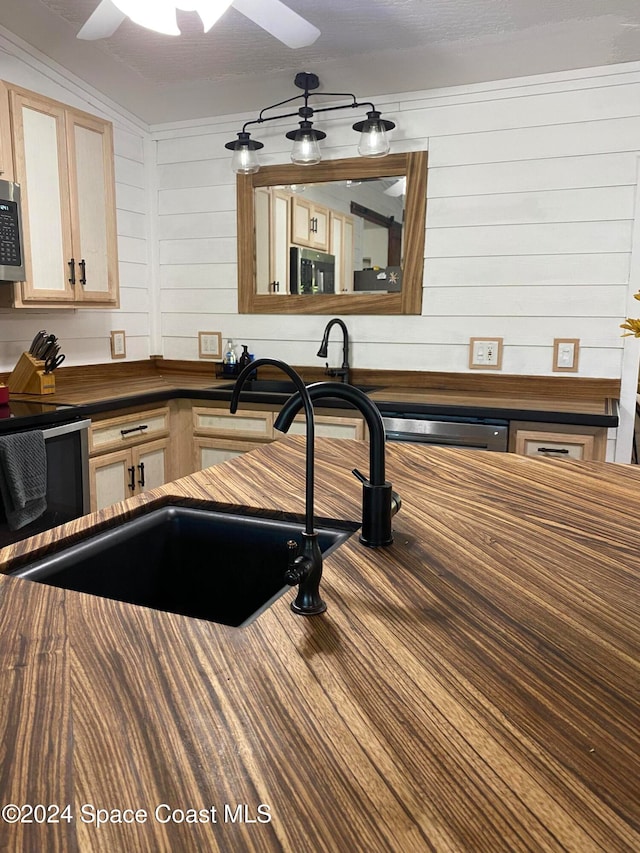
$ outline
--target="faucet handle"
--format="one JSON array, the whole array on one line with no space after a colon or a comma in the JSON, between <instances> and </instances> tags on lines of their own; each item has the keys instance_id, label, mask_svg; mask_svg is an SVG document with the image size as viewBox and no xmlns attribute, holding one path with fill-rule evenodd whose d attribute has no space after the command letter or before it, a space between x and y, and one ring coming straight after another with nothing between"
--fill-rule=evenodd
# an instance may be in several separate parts
<instances>
[{"instance_id":1,"label":"faucet handle","mask_svg":"<svg viewBox=\"0 0 640 853\"><path fill-rule=\"evenodd\" d=\"M304 567L301 560L298 557L299 546L295 540L287 540L288 563L284 578L285 582L292 586L299 584L304 575Z\"/></svg>"},{"instance_id":2,"label":"faucet handle","mask_svg":"<svg viewBox=\"0 0 640 853\"><path fill-rule=\"evenodd\" d=\"M362 483L366 485L370 485L370 481L357 469L355 467L352 471L352 472L357 479Z\"/></svg>"}]
</instances>

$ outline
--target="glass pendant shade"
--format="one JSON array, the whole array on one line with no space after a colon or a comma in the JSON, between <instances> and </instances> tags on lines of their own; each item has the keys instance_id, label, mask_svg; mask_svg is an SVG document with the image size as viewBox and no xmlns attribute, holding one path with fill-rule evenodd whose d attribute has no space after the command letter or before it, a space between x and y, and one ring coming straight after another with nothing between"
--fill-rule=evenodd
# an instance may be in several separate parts
<instances>
[{"instance_id":1,"label":"glass pendant shade","mask_svg":"<svg viewBox=\"0 0 640 853\"><path fill-rule=\"evenodd\" d=\"M235 174L251 174L259 171L260 166L256 151L244 146L239 146L234 152L232 159L232 168Z\"/></svg>"},{"instance_id":2,"label":"glass pendant shade","mask_svg":"<svg viewBox=\"0 0 640 853\"><path fill-rule=\"evenodd\" d=\"M373 158L378 157L382 157L388 154L390 150L390 146L387 131L394 128L395 124L390 121L382 119L380 113L374 110L367 113L367 119L353 125L353 129L360 132L360 138L358 146L358 151L361 156Z\"/></svg>"},{"instance_id":3,"label":"glass pendant shade","mask_svg":"<svg viewBox=\"0 0 640 853\"><path fill-rule=\"evenodd\" d=\"M154 0L150 2L146 0L112 0L115 6L134 22L146 28L168 35L180 35L176 20L176 4L170 0Z\"/></svg>"},{"instance_id":4,"label":"glass pendant shade","mask_svg":"<svg viewBox=\"0 0 640 853\"><path fill-rule=\"evenodd\" d=\"M259 171L260 165L257 154L258 150L264 147L262 143L256 140L252 140L249 133L243 131L238 134L238 139L228 143L224 146L233 152L231 165L235 174L251 174Z\"/></svg>"},{"instance_id":5,"label":"glass pendant shade","mask_svg":"<svg viewBox=\"0 0 640 853\"><path fill-rule=\"evenodd\" d=\"M321 131L314 130L310 121L302 121L298 130L290 132L286 134L287 138L292 139L293 143L291 154L291 160L294 164L301 165L313 165L321 162L321 154L319 144L319 140L324 139L327 135Z\"/></svg>"}]
</instances>

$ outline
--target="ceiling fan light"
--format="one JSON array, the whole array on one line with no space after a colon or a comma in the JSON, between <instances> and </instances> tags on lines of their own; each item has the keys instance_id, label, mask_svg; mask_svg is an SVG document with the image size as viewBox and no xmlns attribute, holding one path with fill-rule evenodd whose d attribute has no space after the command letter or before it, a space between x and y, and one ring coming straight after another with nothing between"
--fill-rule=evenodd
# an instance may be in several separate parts
<instances>
[{"instance_id":1,"label":"ceiling fan light","mask_svg":"<svg viewBox=\"0 0 640 853\"><path fill-rule=\"evenodd\" d=\"M204 32L208 32L231 5L232 0L192 0L189 2L182 0L182 2L176 2L177 8L186 11L196 11L202 20Z\"/></svg>"},{"instance_id":2,"label":"ceiling fan light","mask_svg":"<svg viewBox=\"0 0 640 853\"><path fill-rule=\"evenodd\" d=\"M358 146L358 151L361 156L373 158L387 155L390 150L390 143L388 138L387 131L392 129L396 126L393 122L383 119L379 111L374 110L367 113L367 119L353 125L353 129L357 131L361 134Z\"/></svg>"},{"instance_id":3,"label":"ceiling fan light","mask_svg":"<svg viewBox=\"0 0 640 853\"><path fill-rule=\"evenodd\" d=\"M176 4L167 0L155 0L151 3L146 0L112 0L115 6L136 24L160 33L170 35L180 35L176 20Z\"/></svg>"},{"instance_id":4,"label":"ceiling fan light","mask_svg":"<svg viewBox=\"0 0 640 853\"><path fill-rule=\"evenodd\" d=\"M225 144L226 148L233 151L232 161L231 165L235 174L252 174L260 170L260 165L257 154L258 150L264 147L262 143L256 140L252 140L249 133L243 131L238 133L238 139Z\"/></svg>"},{"instance_id":5,"label":"ceiling fan light","mask_svg":"<svg viewBox=\"0 0 640 853\"><path fill-rule=\"evenodd\" d=\"M299 129L287 133L286 137L294 141L291 153L291 161L297 165L313 165L321 162L321 154L319 144L319 140L326 138L326 134L313 128L311 122L305 120L300 123Z\"/></svg>"}]
</instances>

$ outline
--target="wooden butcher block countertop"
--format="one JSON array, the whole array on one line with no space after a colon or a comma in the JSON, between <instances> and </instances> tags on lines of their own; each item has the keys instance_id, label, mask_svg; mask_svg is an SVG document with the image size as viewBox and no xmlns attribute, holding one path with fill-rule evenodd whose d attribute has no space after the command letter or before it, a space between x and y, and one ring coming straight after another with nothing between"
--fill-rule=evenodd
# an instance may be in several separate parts
<instances>
[{"instance_id":1,"label":"wooden butcher block countertop","mask_svg":"<svg viewBox=\"0 0 640 853\"><path fill-rule=\"evenodd\" d=\"M640 516L640 472L628 466L528 458L516 455L403 445L387 446L387 476L404 501L394 521L395 542L388 548L366 549L355 535L325 560L323 594L329 610L319 617L298 617L288 609L294 593L287 593L246 628L236 629L0 575L0 717L2 729L2 805L48 807L36 813L61 822L9 823L31 813L4 809L0 847L13 851L364 851L454 851L458 853L532 851L640 851L640 651L638 523ZM169 498L304 513L304 440L294 436L1 551L4 570L57 542ZM350 469L368 470L368 446L362 442L320 439L316 441L316 514L327 518L360 519L360 488Z\"/></svg>"},{"instance_id":2,"label":"wooden butcher block countertop","mask_svg":"<svg viewBox=\"0 0 640 853\"><path fill-rule=\"evenodd\" d=\"M618 426L619 380L560 376L475 375L419 371L371 370L354 369L351 373L351 382L373 389L369 396L385 414L399 411L428 416L482 417L606 427ZM155 357L144 361L56 369L56 392L45 396L12 394L12 399L76 405L87 415L119 408L146 405L179 397L228 401L231 395L229 388L234 379L215 377L216 367L210 363L167 360ZM313 367L297 367L306 383L328 380L324 369ZM287 395L254 394L251 400L276 407L284 401ZM277 368L260 367L260 378L285 378ZM323 406L351 407L341 401L322 401Z\"/></svg>"}]
</instances>

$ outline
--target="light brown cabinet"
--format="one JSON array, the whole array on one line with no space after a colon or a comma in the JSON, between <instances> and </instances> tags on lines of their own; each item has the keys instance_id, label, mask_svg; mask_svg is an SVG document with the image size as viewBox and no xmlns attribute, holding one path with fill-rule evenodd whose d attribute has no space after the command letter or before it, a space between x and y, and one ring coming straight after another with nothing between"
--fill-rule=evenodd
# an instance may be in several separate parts
<instances>
[{"instance_id":1,"label":"light brown cabinet","mask_svg":"<svg viewBox=\"0 0 640 853\"><path fill-rule=\"evenodd\" d=\"M164 484L173 477L170 455L169 426L169 407L139 411L98 420L92 423L89 436L90 459L89 463L91 510L95 511L132 496Z\"/></svg>"},{"instance_id":2,"label":"light brown cabinet","mask_svg":"<svg viewBox=\"0 0 640 853\"><path fill-rule=\"evenodd\" d=\"M275 188L263 188L256 190L255 203L256 231L256 288L258 293L288 293L289 289L290 209L291 194Z\"/></svg>"},{"instance_id":3,"label":"light brown cabinet","mask_svg":"<svg viewBox=\"0 0 640 853\"><path fill-rule=\"evenodd\" d=\"M588 461L604 461L606 457L606 440L607 432L605 428L559 424L543 424L524 422L511 422L510 450L518 454L541 458L578 459Z\"/></svg>"},{"instance_id":4,"label":"light brown cabinet","mask_svg":"<svg viewBox=\"0 0 640 853\"><path fill-rule=\"evenodd\" d=\"M292 195L291 200L291 242L297 245L304 246L328 253L329 247L329 209L315 204L310 200L298 195Z\"/></svg>"},{"instance_id":5,"label":"light brown cabinet","mask_svg":"<svg viewBox=\"0 0 640 853\"><path fill-rule=\"evenodd\" d=\"M118 307L119 298L112 126L109 122L9 84L9 103L12 131L14 179L21 184L25 265L25 281L14 285L12 293L13 307Z\"/></svg>"},{"instance_id":6,"label":"light brown cabinet","mask_svg":"<svg viewBox=\"0 0 640 853\"><path fill-rule=\"evenodd\" d=\"M314 434L319 437L361 439L365 437L364 421L360 418L355 417L314 414ZM306 422L304 416L298 415L292 424L287 435L306 435ZM282 437L286 434L275 431L276 438Z\"/></svg>"},{"instance_id":7,"label":"light brown cabinet","mask_svg":"<svg viewBox=\"0 0 640 853\"><path fill-rule=\"evenodd\" d=\"M335 293L353 292L354 274L354 225L353 218L349 215L330 211L330 252L335 258Z\"/></svg>"},{"instance_id":8,"label":"light brown cabinet","mask_svg":"<svg viewBox=\"0 0 640 853\"><path fill-rule=\"evenodd\" d=\"M4 180L13 181L13 160L11 136L11 126L8 89L4 83L0 80L0 178Z\"/></svg>"},{"instance_id":9,"label":"light brown cabinet","mask_svg":"<svg viewBox=\"0 0 640 853\"><path fill-rule=\"evenodd\" d=\"M239 409L235 415L231 414L225 404L207 406L194 405L192 409L193 427L193 470L200 470L243 454L285 436L285 434L275 430L273 425L277 413L269 409ZM325 437L362 439L365 435L365 427L363 419L356 416L338 416L321 412L315 414L315 435ZM299 415L292 424L288 434L305 435L306 431L304 416Z\"/></svg>"},{"instance_id":10,"label":"light brown cabinet","mask_svg":"<svg viewBox=\"0 0 640 853\"><path fill-rule=\"evenodd\" d=\"M140 446L101 455L90 459L89 465L90 483L91 511L95 511L164 484L167 480L169 438L144 443Z\"/></svg>"},{"instance_id":11,"label":"light brown cabinet","mask_svg":"<svg viewBox=\"0 0 640 853\"><path fill-rule=\"evenodd\" d=\"M272 441L274 437L273 423L274 419L274 412L269 410L253 410L241 408L236 414L230 414L228 407L199 405L192 408L193 430L193 462L194 470L200 470L243 454Z\"/></svg>"}]
</instances>

